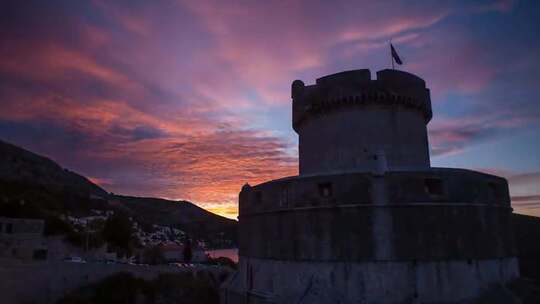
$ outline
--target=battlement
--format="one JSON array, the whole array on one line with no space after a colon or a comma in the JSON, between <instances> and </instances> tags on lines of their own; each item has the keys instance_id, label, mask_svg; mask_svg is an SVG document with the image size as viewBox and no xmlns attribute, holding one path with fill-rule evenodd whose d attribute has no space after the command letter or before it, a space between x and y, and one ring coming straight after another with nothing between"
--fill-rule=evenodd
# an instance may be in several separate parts
<instances>
[{"instance_id":1,"label":"battlement","mask_svg":"<svg viewBox=\"0 0 540 304\"><path fill-rule=\"evenodd\" d=\"M325 76L317 79L316 84L307 86L300 80L296 80L292 83L291 94L293 101L293 127L298 133L298 127L305 121L315 116L330 112L345 107L371 105L389 107L397 107L417 109L422 113L426 124L432 119L432 113L429 89L426 88L425 81L418 76L402 71L385 69L377 72L377 79L372 80L370 71L366 69L361 69L342 72Z\"/></svg>"},{"instance_id":2,"label":"battlement","mask_svg":"<svg viewBox=\"0 0 540 304\"><path fill-rule=\"evenodd\" d=\"M340 85L362 85L368 84L371 80L371 74L369 69L360 69L358 70L353 70L336 73L321 77L316 80L316 84L324 86L325 85L331 86Z\"/></svg>"}]
</instances>

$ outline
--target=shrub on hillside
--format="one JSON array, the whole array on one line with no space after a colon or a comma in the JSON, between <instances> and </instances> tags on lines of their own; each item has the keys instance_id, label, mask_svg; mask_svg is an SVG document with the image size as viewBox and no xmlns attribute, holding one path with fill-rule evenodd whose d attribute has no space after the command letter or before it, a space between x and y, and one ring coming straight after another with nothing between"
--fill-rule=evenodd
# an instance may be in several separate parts
<instances>
[{"instance_id":1,"label":"shrub on hillside","mask_svg":"<svg viewBox=\"0 0 540 304\"><path fill-rule=\"evenodd\" d=\"M94 284L89 285L67 295L56 303L59 304L92 304L101 303L105 304L120 303L144 303L148 304L167 303L200 304L219 304L218 285L209 275L199 275L195 276L191 273L175 274L165 274L159 275L157 279L150 281L139 279L128 273L118 273L102 280Z\"/></svg>"},{"instance_id":2,"label":"shrub on hillside","mask_svg":"<svg viewBox=\"0 0 540 304\"><path fill-rule=\"evenodd\" d=\"M159 245L156 245L145 249L142 253L142 262L146 264L155 265L165 263L165 259L162 251Z\"/></svg>"},{"instance_id":3,"label":"shrub on hillside","mask_svg":"<svg viewBox=\"0 0 540 304\"><path fill-rule=\"evenodd\" d=\"M117 252L120 257L126 256L130 256L133 251L136 242L136 238L134 236L134 232L133 225L131 221L127 216L117 212L105 222L102 234L104 239L109 245L110 248Z\"/></svg>"},{"instance_id":4,"label":"shrub on hillside","mask_svg":"<svg viewBox=\"0 0 540 304\"><path fill-rule=\"evenodd\" d=\"M71 225L67 222L63 220L56 216L49 216L45 218L45 220L44 235L48 236L55 235L64 235L72 233L74 231Z\"/></svg>"},{"instance_id":5,"label":"shrub on hillside","mask_svg":"<svg viewBox=\"0 0 540 304\"><path fill-rule=\"evenodd\" d=\"M101 303L105 304L126 303L136 303L137 296L146 289L148 283L141 279L137 279L132 275L128 273L119 273L108 277L94 284L82 288L66 296L58 301L57 304L82 304Z\"/></svg>"}]
</instances>

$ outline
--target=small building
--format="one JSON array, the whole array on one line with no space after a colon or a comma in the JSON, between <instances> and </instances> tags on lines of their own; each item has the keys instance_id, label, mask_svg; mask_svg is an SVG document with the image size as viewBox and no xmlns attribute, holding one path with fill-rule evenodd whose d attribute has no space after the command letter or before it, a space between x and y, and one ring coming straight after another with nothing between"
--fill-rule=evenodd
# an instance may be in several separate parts
<instances>
[{"instance_id":1,"label":"small building","mask_svg":"<svg viewBox=\"0 0 540 304\"><path fill-rule=\"evenodd\" d=\"M0 217L0 258L13 258L23 260L43 260L47 259L47 242L43 236L44 224L44 220L38 219L25 219Z\"/></svg>"},{"instance_id":2,"label":"small building","mask_svg":"<svg viewBox=\"0 0 540 304\"><path fill-rule=\"evenodd\" d=\"M184 248L184 246L176 244L168 244L160 246L161 251L166 262L183 262L184 260L183 254Z\"/></svg>"}]
</instances>

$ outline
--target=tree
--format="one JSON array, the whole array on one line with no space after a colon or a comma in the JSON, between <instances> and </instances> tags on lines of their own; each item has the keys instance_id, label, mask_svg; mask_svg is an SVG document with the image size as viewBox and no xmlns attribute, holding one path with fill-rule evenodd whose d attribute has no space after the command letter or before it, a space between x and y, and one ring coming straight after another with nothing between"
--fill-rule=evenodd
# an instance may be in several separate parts
<instances>
[{"instance_id":1,"label":"tree","mask_svg":"<svg viewBox=\"0 0 540 304\"><path fill-rule=\"evenodd\" d=\"M131 255L131 254L135 240L134 237L134 231L131 220L126 216L120 213L116 213L107 220L104 227L103 232L103 237L108 244L121 256L127 256Z\"/></svg>"},{"instance_id":2,"label":"tree","mask_svg":"<svg viewBox=\"0 0 540 304\"><path fill-rule=\"evenodd\" d=\"M189 238L187 238L184 245L183 254L184 262L188 263L191 262L192 258L192 254L191 241Z\"/></svg>"},{"instance_id":3,"label":"tree","mask_svg":"<svg viewBox=\"0 0 540 304\"><path fill-rule=\"evenodd\" d=\"M161 264L165 262L165 257L164 259L163 253L159 245L156 245L149 248L146 248L143 252L143 261L144 263L152 265Z\"/></svg>"},{"instance_id":4,"label":"tree","mask_svg":"<svg viewBox=\"0 0 540 304\"><path fill-rule=\"evenodd\" d=\"M52 235L56 235L69 234L74 232L74 231L71 225L67 222L61 219L57 216L49 216L45 218L45 222L44 233L47 236Z\"/></svg>"}]
</instances>

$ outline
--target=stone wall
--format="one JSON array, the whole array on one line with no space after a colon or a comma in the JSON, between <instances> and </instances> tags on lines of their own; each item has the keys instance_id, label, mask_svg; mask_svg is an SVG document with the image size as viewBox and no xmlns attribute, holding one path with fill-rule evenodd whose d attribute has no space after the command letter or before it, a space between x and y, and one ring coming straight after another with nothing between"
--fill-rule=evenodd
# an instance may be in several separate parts
<instances>
[{"instance_id":1,"label":"stone wall","mask_svg":"<svg viewBox=\"0 0 540 304\"><path fill-rule=\"evenodd\" d=\"M435 168L423 171L389 172L383 175L375 175L368 173L352 173L328 175L302 176L278 180L251 187L245 186L240 195L240 256L275 259L306 261L424 261L446 259L468 260L513 257L515 253L513 235L511 228L511 210L506 181L499 177L467 170Z\"/></svg>"},{"instance_id":2,"label":"stone wall","mask_svg":"<svg viewBox=\"0 0 540 304\"><path fill-rule=\"evenodd\" d=\"M251 214L282 211L296 208L311 207L333 207L341 205L422 204L433 204L442 206L446 204L466 205L477 204L510 208L510 199L506 180L496 176L463 169L434 168L417 171L387 172L381 175L364 172L298 176L280 179L253 186L244 186L240 194L239 205L240 218Z\"/></svg>"},{"instance_id":3,"label":"stone wall","mask_svg":"<svg viewBox=\"0 0 540 304\"><path fill-rule=\"evenodd\" d=\"M128 272L139 278L147 280L155 279L158 275L163 273L202 272L209 272L218 278L221 273L230 271L222 268L201 266L193 268L184 268L166 265L156 266L143 266L120 264L87 263L45 262L23 263L11 260L0 260L0 287L1 303L9 304L22 303L53 303L72 290L98 281L113 274L121 272Z\"/></svg>"},{"instance_id":4,"label":"stone wall","mask_svg":"<svg viewBox=\"0 0 540 304\"><path fill-rule=\"evenodd\" d=\"M222 304L255 303L340 304L365 303L375 304L400 303L461 303L469 303L484 292L501 283L511 281L519 276L516 258L478 260L471 262L459 260L447 260L422 263L380 262L355 263L333 262L297 262L241 257L238 273L227 281L222 290Z\"/></svg>"},{"instance_id":5,"label":"stone wall","mask_svg":"<svg viewBox=\"0 0 540 304\"><path fill-rule=\"evenodd\" d=\"M507 228L510 223L510 213L506 209L474 206L425 206L389 207L355 206L357 207L313 208L241 218L240 255L263 258L304 261L424 261L446 259L456 259L467 260L510 257L515 256L512 231Z\"/></svg>"},{"instance_id":6,"label":"stone wall","mask_svg":"<svg viewBox=\"0 0 540 304\"><path fill-rule=\"evenodd\" d=\"M0 217L0 258L14 258L27 260L38 259L45 259L47 256L47 245L46 241L42 236L44 225L44 220L38 219L27 219Z\"/></svg>"}]
</instances>

